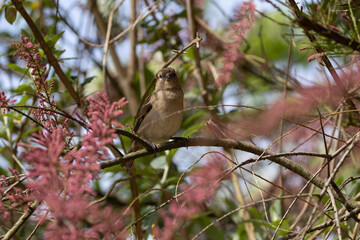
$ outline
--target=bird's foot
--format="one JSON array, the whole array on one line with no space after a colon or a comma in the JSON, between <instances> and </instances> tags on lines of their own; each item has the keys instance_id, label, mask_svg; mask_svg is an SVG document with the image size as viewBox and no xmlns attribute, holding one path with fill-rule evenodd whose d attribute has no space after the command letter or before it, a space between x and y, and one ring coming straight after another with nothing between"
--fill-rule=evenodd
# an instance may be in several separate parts
<instances>
[{"instance_id":1,"label":"bird's foot","mask_svg":"<svg viewBox=\"0 0 360 240\"><path fill-rule=\"evenodd\" d=\"M146 141L148 145L147 144L146 148L148 151L152 151L154 154L159 151L159 149L156 144L147 139L144 140Z\"/></svg>"}]
</instances>

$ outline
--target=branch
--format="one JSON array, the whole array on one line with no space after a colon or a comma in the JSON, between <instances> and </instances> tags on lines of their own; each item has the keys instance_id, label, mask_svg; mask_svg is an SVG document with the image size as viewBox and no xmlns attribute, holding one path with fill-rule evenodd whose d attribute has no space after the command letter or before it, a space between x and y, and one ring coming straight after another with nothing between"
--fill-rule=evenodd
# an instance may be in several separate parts
<instances>
[{"instance_id":1,"label":"branch","mask_svg":"<svg viewBox=\"0 0 360 240\"><path fill-rule=\"evenodd\" d=\"M3 240L8 240L12 238L16 233L19 229L26 221L32 214L35 210L38 204L38 202L36 201L34 202L33 202L20 218L18 220L9 230L4 236L2 239Z\"/></svg>"},{"instance_id":2,"label":"branch","mask_svg":"<svg viewBox=\"0 0 360 240\"><path fill-rule=\"evenodd\" d=\"M306 233L314 232L314 231L323 229L333 225L335 220L329 220L329 221L318 225L307 230ZM350 212L348 212L341 217L340 216L339 221L346 221L350 218L360 213L360 207L359 207L357 208L356 208ZM281 238L278 239L280 240L286 240L291 239L297 236L298 232L296 232L287 235Z\"/></svg>"},{"instance_id":3,"label":"branch","mask_svg":"<svg viewBox=\"0 0 360 240\"><path fill-rule=\"evenodd\" d=\"M149 150L144 149L134 152L128 154L123 157L108 160L100 163L100 168L103 169L116 165L125 163L132 160L159 152L161 152L182 147L199 146L216 146L231 149L235 149L240 150L258 155L268 155L267 159L280 165L292 171L321 189L323 189L325 185L324 181L317 177L316 177L309 171L298 164L285 157L277 155L272 152L252 144L246 142L229 139L213 138L202 138L185 138L174 141L164 143L157 145L157 149ZM334 191L333 193L335 198L346 206L352 209L358 207L358 203L352 199L346 201L342 195ZM331 157L321 153L321 157L331 158ZM302 153L298 155L311 155ZM312 156L315 156L314 153L311 153ZM320 156L320 154L316 156Z\"/></svg>"},{"instance_id":4,"label":"branch","mask_svg":"<svg viewBox=\"0 0 360 240\"><path fill-rule=\"evenodd\" d=\"M133 24L127 27L127 28L112 39L111 39L109 43L112 44L123 36L130 31L134 31L135 28L137 24L147 17L149 15L158 8L159 4L165 0L159 0L154 2L145 9L138 17L133 23ZM149 12L146 12L147 11Z\"/></svg>"},{"instance_id":5,"label":"branch","mask_svg":"<svg viewBox=\"0 0 360 240\"><path fill-rule=\"evenodd\" d=\"M135 28L136 24L136 0L131 0L130 3L130 26L134 26L132 31L129 32L130 48L130 53L129 60L127 68L127 81L129 82L133 82L134 77L137 72L137 56L136 52L137 42L137 32Z\"/></svg>"},{"instance_id":6,"label":"branch","mask_svg":"<svg viewBox=\"0 0 360 240\"><path fill-rule=\"evenodd\" d=\"M18 0L11 0L14 5L19 12L23 17L32 31L35 37L40 44L41 48L42 48L49 62L49 63L54 69L59 78L69 92L71 96L75 101L78 106L82 105L80 96L79 95L74 89L60 66L58 61L45 41L42 35L37 27L22 5Z\"/></svg>"},{"instance_id":7,"label":"branch","mask_svg":"<svg viewBox=\"0 0 360 240\"><path fill-rule=\"evenodd\" d=\"M339 87L345 91L345 87L336 71L335 70L330 61L326 55L322 55L321 58L325 65L328 70L329 71L338 87ZM300 26L302 26L300 23L303 16L303 14L298 7L296 2L293 0L288 0L294 12L296 19ZM320 47L314 44L317 40L313 34L311 34L307 28L303 27L304 32L306 36L307 36L311 43L313 43L315 48L318 53L322 53L325 51Z\"/></svg>"},{"instance_id":8,"label":"branch","mask_svg":"<svg viewBox=\"0 0 360 240\"><path fill-rule=\"evenodd\" d=\"M252 153L258 155L264 154L263 157L268 159L279 158L286 156L304 155L311 156L326 158L331 157L324 154L310 153L303 152L299 153L287 153L275 154L271 152L259 147L252 144L241 141L231 140L233 139L206 138L198 137L196 138L183 138L171 141L156 145L158 147L153 149L142 149L125 155L125 156L109 160L104 161L100 163L100 168L103 169L120 164L123 164L129 161L156 153L164 151L183 147L200 146L215 146L234 149ZM118 132L123 135L123 132Z\"/></svg>"},{"instance_id":9,"label":"branch","mask_svg":"<svg viewBox=\"0 0 360 240\"><path fill-rule=\"evenodd\" d=\"M313 43L315 48L318 53L324 53L324 51L322 47L316 45L315 43L317 40L315 36L309 32L310 29L314 30L321 35L329 37L331 39L340 41L340 38L343 44L348 45L352 42L356 44L353 46L354 50L358 50L360 45L356 40L352 40L343 38L341 34L334 32L330 32L324 27L319 24L314 23L305 16L299 9L295 1L293 0L288 0L294 12L296 19L298 23L303 29L306 36L307 36L311 43ZM345 101L347 105L348 105L350 109L357 110L356 106L351 99L351 97L347 90L345 85L338 75L328 57L324 54L321 57L321 58L334 80L336 84L343 92L345 97Z\"/></svg>"},{"instance_id":10,"label":"branch","mask_svg":"<svg viewBox=\"0 0 360 240\"><path fill-rule=\"evenodd\" d=\"M109 16L107 29L106 32L104 47L103 59L102 60L102 67L104 82L106 91L108 96L110 97L109 87L108 86L107 81L107 77L106 66L107 56L109 45L110 36L111 34L112 22L114 14L122 4L124 1L125 0L121 0L111 11Z\"/></svg>"},{"instance_id":11,"label":"branch","mask_svg":"<svg viewBox=\"0 0 360 240\"><path fill-rule=\"evenodd\" d=\"M137 71L137 58L136 53L137 37L137 33L135 29L137 19L136 18L136 0L130 0L130 26L133 26L132 29L129 33L130 47L130 56L128 65L127 70L127 81L132 82ZM135 217L135 221L136 220L140 219L141 215L141 206L138 198L139 192L137 187L136 174L136 169L133 166L129 172L130 176L132 176L129 181L133 202L133 208ZM138 239L143 239L142 221L138 221L135 225L136 237ZM132 112L135 113L135 111Z\"/></svg>"},{"instance_id":12,"label":"branch","mask_svg":"<svg viewBox=\"0 0 360 240\"><path fill-rule=\"evenodd\" d=\"M336 31L332 29L327 28L319 23L315 23L303 14L301 14L297 20L299 24L302 28L306 28L310 30L312 30L319 34L332 40L336 42L351 48L356 51L360 51L360 43L354 39L351 39Z\"/></svg>"},{"instance_id":13,"label":"branch","mask_svg":"<svg viewBox=\"0 0 360 240\"><path fill-rule=\"evenodd\" d=\"M198 82L205 105L210 105L210 100L208 92L206 88L206 82L203 75L202 71L200 55L199 48L195 48L194 51L195 62L195 66L194 75ZM186 0L186 4L187 20L188 22L190 35L192 38L196 38L197 30L196 23L195 25L193 6L193 1L191 0Z\"/></svg>"}]
</instances>

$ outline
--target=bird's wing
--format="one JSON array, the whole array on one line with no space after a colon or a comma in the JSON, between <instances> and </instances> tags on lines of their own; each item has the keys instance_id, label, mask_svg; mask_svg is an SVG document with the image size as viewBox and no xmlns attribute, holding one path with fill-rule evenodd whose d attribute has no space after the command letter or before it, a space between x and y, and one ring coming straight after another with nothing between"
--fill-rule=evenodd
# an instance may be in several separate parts
<instances>
[{"instance_id":1,"label":"bird's wing","mask_svg":"<svg viewBox=\"0 0 360 240\"><path fill-rule=\"evenodd\" d=\"M145 101L145 102L141 107L135 119L133 127L133 131L136 133L138 130L142 122L147 114L152 108L152 104L150 102L150 98L153 93L149 95Z\"/></svg>"}]
</instances>

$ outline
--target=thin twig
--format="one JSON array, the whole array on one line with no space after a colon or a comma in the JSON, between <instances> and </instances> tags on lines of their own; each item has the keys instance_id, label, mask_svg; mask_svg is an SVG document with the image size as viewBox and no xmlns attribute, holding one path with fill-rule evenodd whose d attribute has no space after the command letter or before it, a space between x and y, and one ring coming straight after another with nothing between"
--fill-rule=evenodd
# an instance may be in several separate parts
<instances>
[{"instance_id":1,"label":"thin twig","mask_svg":"<svg viewBox=\"0 0 360 240\"><path fill-rule=\"evenodd\" d=\"M149 15L158 8L159 4L165 0L159 0L154 2L145 9L138 17L133 24L129 26L124 30L116 36L109 41L110 44L112 44L123 36L130 31L134 31L135 28L137 24L147 17Z\"/></svg>"},{"instance_id":2,"label":"thin twig","mask_svg":"<svg viewBox=\"0 0 360 240\"><path fill-rule=\"evenodd\" d=\"M105 86L106 91L108 95L109 96L110 96L107 81L106 66L107 56L110 38L111 34L112 22L114 13L118 10L119 7L123 4L124 0L121 0L111 11L109 15L108 23L105 40L104 46L104 50L102 62L102 69L104 76L103 75Z\"/></svg>"},{"instance_id":3,"label":"thin twig","mask_svg":"<svg viewBox=\"0 0 360 240\"><path fill-rule=\"evenodd\" d=\"M197 80L198 84L200 88L202 97L205 104L205 105L209 105L210 101L208 92L206 88L206 83L203 75L202 70L200 55L199 48L195 48L194 51L195 62L195 66L194 75ZM193 7L193 1L191 0L186 0L186 6L187 20L188 22L190 35L192 38L196 38L197 34L197 28L195 23Z\"/></svg>"},{"instance_id":4,"label":"thin twig","mask_svg":"<svg viewBox=\"0 0 360 240\"><path fill-rule=\"evenodd\" d=\"M331 220L324 223L320 224L319 225L306 230L305 234L308 233L312 232L317 230L326 228L334 224L334 220ZM341 222L345 221L350 218L360 213L360 207L358 207L353 210L347 213L340 217L339 216L339 221ZM298 233L293 233L286 235L286 236L279 239L280 240L286 240L294 238Z\"/></svg>"},{"instance_id":5,"label":"thin twig","mask_svg":"<svg viewBox=\"0 0 360 240\"><path fill-rule=\"evenodd\" d=\"M102 169L107 168L111 166L120 164L141 157L146 156L155 152L161 152L167 150L181 147L200 146L220 146L226 148L232 148L240 150L258 155L269 155L268 159L294 172L318 187L319 188L323 189L325 184L320 178L316 177L309 171L290 159L283 157L276 157L271 151L264 149L252 144L240 141L230 139L190 138L188 139L183 139L176 141L168 142L157 145L157 149L153 151L149 151L144 149L128 154L121 158L112 159L100 163L100 168ZM358 203L350 199L349 200L345 200L343 195L339 195L340 193L334 191L334 197L341 202L351 209L357 208Z\"/></svg>"},{"instance_id":6,"label":"thin twig","mask_svg":"<svg viewBox=\"0 0 360 240\"><path fill-rule=\"evenodd\" d=\"M320 195L321 196L323 196L327 190L327 187L332 183L335 176L342 165L352 149L353 149L355 140L353 141L349 147L344 153L342 157L339 161L334 169L331 174L326 181L324 187L321 192Z\"/></svg>"},{"instance_id":7,"label":"thin twig","mask_svg":"<svg viewBox=\"0 0 360 240\"><path fill-rule=\"evenodd\" d=\"M45 211L47 212L43 215L42 215L40 219L33 230L27 238L26 240L30 240L36 232L37 230L40 226L43 221L44 218L48 215L49 211Z\"/></svg>"},{"instance_id":8,"label":"thin twig","mask_svg":"<svg viewBox=\"0 0 360 240\"><path fill-rule=\"evenodd\" d=\"M331 191L329 190L331 189L327 189L327 191L331 201L331 203L333 207L335 219L335 224L337 228L338 239L341 240L342 240L341 231L340 221L339 219L338 212L335 200L333 195Z\"/></svg>"},{"instance_id":9,"label":"thin twig","mask_svg":"<svg viewBox=\"0 0 360 240\"><path fill-rule=\"evenodd\" d=\"M50 108L45 108L36 106L26 105L13 105L9 106L6 106L6 108L9 108L14 110L18 108L31 108L39 110L44 110L48 112L56 113L77 123L81 126L86 129L88 129L88 128L85 123L73 117L69 114L68 113L55 110L54 110ZM41 124L39 123L28 115L21 112L22 114L36 123ZM20 111L18 110L16 111L20 113ZM2 108L1 106L0 108Z\"/></svg>"},{"instance_id":10,"label":"thin twig","mask_svg":"<svg viewBox=\"0 0 360 240\"><path fill-rule=\"evenodd\" d=\"M92 202L87 206L93 206L91 205L97 204L107 199L111 193L114 189L116 185L117 184L124 181L128 181L130 178L130 177L128 178L122 178L117 180L113 182L109 189L103 197Z\"/></svg>"}]
</instances>

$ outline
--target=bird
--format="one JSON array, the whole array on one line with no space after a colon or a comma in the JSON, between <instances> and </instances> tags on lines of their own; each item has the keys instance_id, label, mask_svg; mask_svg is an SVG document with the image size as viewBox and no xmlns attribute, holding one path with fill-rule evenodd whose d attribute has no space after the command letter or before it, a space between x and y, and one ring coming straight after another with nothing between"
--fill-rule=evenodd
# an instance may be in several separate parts
<instances>
[{"instance_id":1,"label":"bird","mask_svg":"<svg viewBox=\"0 0 360 240\"><path fill-rule=\"evenodd\" d=\"M184 101L184 94L174 68L162 68L156 75L156 82L155 89L146 99L144 103L140 108L135 118L133 128L133 132L144 139L149 141L153 144L161 143L166 141L172 137L179 129L181 125L183 117ZM128 153L136 151L142 148L141 144L135 141L133 141ZM125 163L124 165L128 170L133 164L133 160Z\"/></svg>"}]
</instances>

